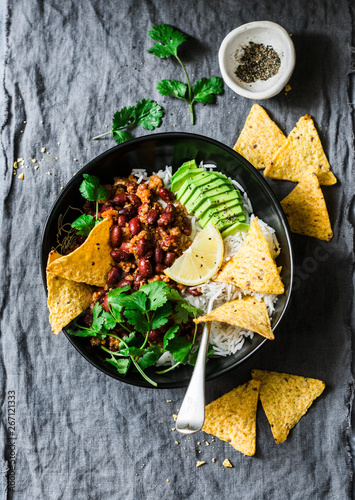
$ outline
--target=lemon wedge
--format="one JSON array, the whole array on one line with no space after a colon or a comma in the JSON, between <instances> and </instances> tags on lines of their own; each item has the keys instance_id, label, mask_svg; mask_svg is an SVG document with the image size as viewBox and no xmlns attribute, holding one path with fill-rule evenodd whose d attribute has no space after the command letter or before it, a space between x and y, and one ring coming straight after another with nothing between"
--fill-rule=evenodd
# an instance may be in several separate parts
<instances>
[{"instance_id":1,"label":"lemon wedge","mask_svg":"<svg viewBox=\"0 0 355 500\"><path fill-rule=\"evenodd\" d=\"M195 238L192 244L174 263L170 268L165 269L165 273L168 277L181 284L189 286L193 286L201 284L212 278L218 271L221 266L223 260L224 248L223 240L219 231L211 221Z\"/></svg>"}]
</instances>

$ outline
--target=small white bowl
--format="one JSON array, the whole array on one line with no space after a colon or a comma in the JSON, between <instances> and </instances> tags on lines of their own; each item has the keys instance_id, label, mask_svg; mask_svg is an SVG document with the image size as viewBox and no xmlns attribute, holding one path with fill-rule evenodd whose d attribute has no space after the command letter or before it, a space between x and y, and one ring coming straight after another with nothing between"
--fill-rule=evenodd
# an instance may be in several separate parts
<instances>
[{"instance_id":1,"label":"small white bowl","mask_svg":"<svg viewBox=\"0 0 355 500\"><path fill-rule=\"evenodd\" d=\"M233 30L226 36L221 45L219 51L219 64L223 79L228 86L236 93L244 97L256 100L266 99L277 95L285 86L291 77L295 64L295 51L293 43L290 37L284 28L277 24L269 21L258 21L245 24ZM236 76L235 71L239 64L236 60L235 54L245 46L249 44L250 41L272 47L277 53L280 59L281 63L278 73L267 80L258 80L252 83L246 83L242 81Z\"/></svg>"}]
</instances>

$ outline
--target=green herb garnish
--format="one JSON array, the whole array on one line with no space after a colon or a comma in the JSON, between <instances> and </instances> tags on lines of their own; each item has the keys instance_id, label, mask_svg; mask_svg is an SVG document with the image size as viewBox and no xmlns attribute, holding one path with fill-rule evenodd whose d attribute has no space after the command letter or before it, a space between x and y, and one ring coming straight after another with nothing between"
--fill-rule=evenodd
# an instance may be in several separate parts
<instances>
[{"instance_id":1,"label":"green herb garnish","mask_svg":"<svg viewBox=\"0 0 355 500\"><path fill-rule=\"evenodd\" d=\"M121 144L133 138L127 129L135 126L139 126L147 130L151 131L160 126L162 121L163 111L161 106L155 102L148 99L142 99L142 101L138 101L135 106L124 107L114 113L112 129L93 138L95 140L111 133L117 144Z\"/></svg>"},{"instance_id":2,"label":"green herb garnish","mask_svg":"<svg viewBox=\"0 0 355 500\"><path fill-rule=\"evenodd\" d=\"M82 337L97 337L103 340L109 336L119 339L119 349L114 352L101 345L102 350L111 355L105 360L116 368L121 375L125 375L131 366L138 371L146 381L154 386L158 385L143 371L154 365L164 352L170 352L176 362L173 366L156 373L164 373L175 368L180 364L193 363L196 356L193 350L196 338L197 326L196 324L193 338L191 342L179 334L180 326L187 322L202 312L180 296L177 291L169 287L166 283L156 281L143 286L136 292L129 294L130 287L112 289L108 294L109 312L104 311L100 304L96 303L93 309L93 319L92 324L88 329L74 322L75 328L67 331L72 335ZM148 338L150 330L158 329L169 322L175 324L166 331L161 345L149 345ZM122 338L117 335L116 327L120 327L127 331L127 336Z\"/></svg>"},{"instance_id":3,"label":"green herb garnish","mask_svg":"<svg viewBox=\"0 0 355 500\"><path fill-rule=\"evenodd\" d=\"M188 36L168 25L163 24L153 26L149 34L150 38L158 42L147 51L158 57L163 58L174 56L179 63L185 74L187 81L187 85L181 81L173 80L163 80L157 84L157 88L160 94L169 96L184 100L189 105L191 117L191 124L194 124L194 111L193 106L195 102L207 103L211 103L215 102L215 95L220 95L223 91L223 82L222 78L214 76L208 79L202 78L196 82L192 89L188 74L185 66L178 55L178 47L189 38Z\"/></svg>"},{"instance_id":4,"label":"green herb garnish","mask_svg":"<svg viewBox=\"0 0 355 500\"><path fill-rule=\"evenodd\" d=\"M98 223L103 219L98 219L98 204L100 200L107 198L109 193L107 189L100 184L99 178L93 175L83 174L84 179L81 184L79 190L83 197L87 200L96 202L96 214L95 218L88 214L84 214L79 217L72 223L72 227L77 230L77 234L80 235L88 236L90 232L95 226Z\"/></svg>"}]
</instances>

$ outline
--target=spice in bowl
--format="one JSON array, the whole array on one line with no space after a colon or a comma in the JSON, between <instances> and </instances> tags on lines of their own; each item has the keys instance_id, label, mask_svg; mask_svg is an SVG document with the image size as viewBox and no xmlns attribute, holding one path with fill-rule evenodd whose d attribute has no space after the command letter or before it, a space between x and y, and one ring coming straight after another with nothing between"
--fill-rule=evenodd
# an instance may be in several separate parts
<instances>
[{"instance_id":1,"label":"spice in bowl","mask_svg":"<svg viewBox=\"0 0 355 500\"><path fill-rule=\"evenodd\" d=\"M272 46L250 41L249 44L242 47L243 52L241 54L240 49L235 52L235 59L239 64L235 71L235 75L242 81L246 83L253 83L259 80L267 80L277 74L280 68L281 62L279 56Z\"/></svg>"}]
</instances>

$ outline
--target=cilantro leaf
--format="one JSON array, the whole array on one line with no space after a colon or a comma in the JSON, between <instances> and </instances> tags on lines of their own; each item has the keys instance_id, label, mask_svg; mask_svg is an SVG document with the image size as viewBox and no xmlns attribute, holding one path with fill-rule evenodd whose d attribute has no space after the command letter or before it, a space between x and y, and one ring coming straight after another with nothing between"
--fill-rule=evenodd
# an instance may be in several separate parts
<instances>
[{"instance_id":1,"label":"cilantro leaf","mask_svg":"<svg viewBox=\"0 0 355 500\"><path fill-rule=\"evenodd\" d=\"M172 309L172 305L170 302L166 302L166 303L156 310L153 315L151 322L151 329L155 329L159 328L168 322L168 317L171 313Z\"/></svg>"},{"instance_id":2,"label":"cilantro leaf","mask_svg":"<svg viewBox=\"0 0 355 500\"><path fill-rule=\"evenodd\" d=\"M117 322L121 322L122 321L121 314L123 307L122 303L122 299L125 297L124 293L131 289L130 288L129 286L126 286L121 288L119 287L110 291L108 294L108 302L110 306L113 315Z\"/></svg>"},{"instance_id":3,"label":"cilantro leaf","mask_svg":"<svg viewBox=\"0 0 355 500\"><path fill-rule=\"evenodd\" d=\"M125 309L123 313L131 325L134 326L135 330L136 330L141 333L146 333L150 330L149 325L149 323L145 315L141 312L137 310L135 310Z\"/></svg>"},{"instance_id":4,"label":"cilantro leaf","mask_svg":"<svg viewBox=\"0 0 355 500\"><path fill-rule=\"evenodd\" d=\"M120 303L121 305L127 309L130 309L140 311L144 313L145 313L147 309L146 306L147 299L147 295L139 290L131 295L121 296Z\"/></svg>"},{"instance_id":5,"label":"cilantro leaf","mask_svg":"<svg viewBox=\"0 0 355 500\"><path fill-rule=\"evenodd\" d=\"M131 363L131 359L129 358L115 358L112 354L111 358L106 358L107 362L114 366L121 375L126 375Z\"/></svg>"},{"instance_id":6,"label":"cilantro leaf","mask_svg":"<svg viewBox=\"0 0 355 500\"><path fill-rule=\"evenodd\" d=\"M190 314L190 316L196 317L195 316L204 314L204 310L203 312L202 310L197 308L191 304L186 300L183 301L185 302L181 302L181 307L188 311Z\"/></svg>"},{"instance_id":7,"label":"cilantro leaf","mask_svg":"<svg viewBox=\"0 0 355 500\"><path fill-rule=\"evenodd\" d=\"M98 201L104 199L109 195L108 191L105 187L101 185L98 177L91 175L87 174L83 174L84 179L81 184L79 189L82 196L86 199L90 201Z\"/></svg>"},{"instance_id":8,"label":"cilantro leaf","mask_svg":"<svg viewBox=\"0 0 355 500\"><path fill-rule=\"evenodd\" d=\"M96 333L89 329L85 328L81 329L82 328L75 329L77 330L69 329L67 330L69 334L74 336L81 337L91 337L96 336Z\"/></svg>"},{"instance_id":9,"label":"cilantro leaf","mask_svg":"<svg viewBox=\"0 0 355 500\"><path fill-rule=\"evenodd\" d=\"M190 352L192 347L192 343L185 338L180 336L176 336L169 340L168 339L166 350L170 352L173 356L174 360L181 363L186 364Z\"/></svg>"},{"instance_id":10,"label":"cilantro leaf","mask_svg":"<svg viewBox=\"0 0 355 500\"><path fill-rule=\"evenodd\" d=\"M157 89L161 95L165 95L181 99L185 99L186 94L187 90L187 85L179 81L175 80L163 80L157 84Z\"/></svg>"},{"instance_id":11,"label":"cilantro leaf","mask_svg":"<svg viewBox=\"0 0 355 500\"><path fill-rule=\"evenodd\" d=\"M146 353L137 360L137 362L142 369L144 370L149 367L155 365L162 353L162 349L158 346L154 346L149 349Z\"/></svg>"},{"instance_id":12,"label":"cilantro leaf","mask_svg":"<svg viewBox=\"0 0 355 500\"><path fill-rule=\"evenodd\" d=\"M175 307L175 313L174 318L177 324L186 323L189 319L189 313L186 309L182 307L182 302L178 302Z\"/></svg>"},{"instance_id":13,"label":"cilantro leaf","mask_svg":"<svg viewBox=\"0 0 355 500\"><path fill-rule=\"evenodd\" d=\"M135 108L132 106L127 107L124 107L114 113L113 120L113 125L112 129L115 130L115 129L128 127L130 122L131 122L133 117Z\"/></svg>"},{"instance_id":14,"label":"cilantro leaf","mask_svg":"<svg viewBox=\"0 0 355 500\"><path fill-rule=\"evenodd\" d=\"M103 310L101 305L97 302L96 302L93 308L93 319L92 324L90 328L93 332L99 333L102 329L105 319L102 315Z\"/></svg>"},{"instance_id":15,"label":"cilantro leaf","mask_svg":"<svg viewBox=\"0 0 355 500\"><path fill-rule=\"evenodd\" d=\"M142 102L137 102L134 113L134 125L138 125L147 130L153 130L161 125L161 120L163 113L161 106L155 102L148 99L142 99Z\"/></svg>"},{"instance_id":16,"label":"cilantro leaf","mask_svg":"<svg viewBox=\"0 0 355 500\"><path fill-rule=\"evenodd\" d=\"M103 327L108 331L112 330L116 325L117 322L115 318L108 312L104 311L101 316L104 320Z\"/></svg>"},{"instance_id":17,"label":"cilantro leaf","mask_svg":"<svg viewBox=\"0 0 355 500\"><path fill-rule=\"evenodd\" d=\"M142 286L139 290L139 292L142 292L148 296L148 303L147 310L151 311L155 310L165 303L168 299L168 294L170 289L165 282L158 281L154 281L150 283Z\"/></svg>"},{"instance_id":18,"label":"cilantro leaf","mask_svg":"<svg viewBox=\"0 0 355 500\"><path fill-rule=\"evenodd\" d=\"M181 296L179 292L176 289L172 288L169 287L168 291L167 292L167 296L168 300L179 301L184 300Z\"/></svg>"},{"instance_id":19,"label":"cilantro leaf","mask_svg":"<svg viewBox=\"0 0 355 500\"><path fill-rule=\"evenodd\" d=\"M169 341L170 340L174 338L175 338L175 334L178 332L179 328L177 325L169 328L167 332L165 333L163 341L163 348L165 352L166 350L166 348Z\"/></svg>"},{"instance_id":20,"label":"cilantro leaf","mask_svg":"<svg viewBox=\"0 0 355 500\"><path fill-rule=\"evenodd\" d=\"M132 135L126 130L112 130L113 137L115 141L117 144L121 144L128 141L132 139Z\"/></svg>"},{"instance_id":21,"label":"cilantro leaf","mask_svg":"<svg viewBox=\"0 0 355 500\"><path fill-rule=\"evenodd\" d=\"M91 215L83 214L74 221L71 225L71 227L77 230L77 234L80 235L88 236L91 231L95 226L95 222L96 222L93 216Z\"/></svg>"},{"instance_id":22,"label":"cilantro leaf","mask_svg":"<svg viewBox=\"0 0 355 500\"><path fill-rule=\"evenodd\" d=\"M194 100L198 102L205 103L213 103L215 100L215 95L220 95L223 91L223 80L219 77L213 76L209 79L205 78L202 78L196 82L193 88Z\"/></svg>"},{"instance_id":23,"label":"cilantro leaf","mask_svg":"<svg viewBox=\"0 0 355 500\"><path fill-rule=\"evenodd\" d=\"M135 334L137 333L133 332L127 337L124 337L124 343L131 347L138 347L141 343L141 337ZM122 346L124 345L122 341Z\"/></svg>"},{"instance_id":24,"label":"cilantro leaf","mask_svg":"<svg viewBox=\"0 0 355 500\"><path fill-rule=\"evenodd\" d=\"M171 25L162 24L156 25L149 31L149 35L151 39L158 41L159 42L155 44L147 51L158 57L163 58L168 57L172 55L177 56L177 49L182 43L186 41L188 37L183 33L179 31L174 29Z\"/></svg>"}]
</instances>

